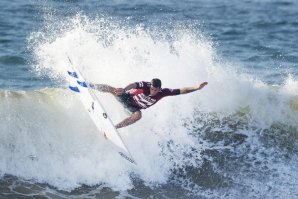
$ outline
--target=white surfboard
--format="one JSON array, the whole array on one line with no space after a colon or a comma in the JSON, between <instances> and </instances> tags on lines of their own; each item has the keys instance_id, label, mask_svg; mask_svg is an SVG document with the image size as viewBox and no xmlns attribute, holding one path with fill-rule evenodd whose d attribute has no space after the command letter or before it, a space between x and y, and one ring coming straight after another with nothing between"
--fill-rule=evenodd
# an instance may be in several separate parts
<instances>
[{"instance_id":1,"label":"white surfboard","mask_svg":"<svg viewBox=\"0 0 298 199\"><path fill-rule=\"evenodd\" d=\"M132 156L122 139L114 125L108 114L105 110L102 104L83 77L79 70L73 65L69 58L70 63L69 70L65 72L67 72L67 79L70 84L69 88L73 91L77 93L80 97L82 103L86 109L90 117L97 128L103 135L105 139L110 141L115 147L118 153L124 158L130 162L136 164Z\"/></svg>"}]
</instances>

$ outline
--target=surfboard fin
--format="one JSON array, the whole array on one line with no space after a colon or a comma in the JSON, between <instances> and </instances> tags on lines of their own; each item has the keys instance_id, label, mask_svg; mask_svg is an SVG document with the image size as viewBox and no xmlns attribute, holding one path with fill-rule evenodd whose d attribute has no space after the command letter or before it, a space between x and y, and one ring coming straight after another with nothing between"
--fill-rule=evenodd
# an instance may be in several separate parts
<instances>
[{"instance_id":1,"label":"surfboard fin","mask_svg":"<svg viewBox=\"0 0 298 199\"><path fill-rule=\"evenodd\" d=\"M76 78L78 78L78 76L76 72L73 72L67 71L70 76Z\"/></svg>"},{"instance_id":2,"label":"surfboard fin","mask_svg":"<svg viewBox=\"0 0 298 199\"><path fill-rule=\"evenodd\" d=\"M83 87L87 88L88 87L86 82L77 81L78 84Z\"/></svg>"},{"instance_id":3,"label":"surfboard fin","mask_svg":"<svg viewBox=\"0 0 298 199\"><path fill-rule=\"evenodd\" d=\"M75 92L80 92L79 88L74 86L69 86L69 89Z\"/></svg>"}]
</instances>

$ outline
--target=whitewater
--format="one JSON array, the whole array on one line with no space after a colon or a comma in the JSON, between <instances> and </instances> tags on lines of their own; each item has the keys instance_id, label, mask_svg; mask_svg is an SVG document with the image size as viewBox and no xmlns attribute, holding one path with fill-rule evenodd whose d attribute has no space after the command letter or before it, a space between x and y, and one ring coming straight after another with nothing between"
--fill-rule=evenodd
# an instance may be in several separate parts
<instances>
[{"instance_id":1,"label":"whitewater","mask_svg":"<svg viewBox=\"0 0 298 199\"><path fill-rule=\"evenodd\" d=\"M175 24L170 30L148 28L141 25L131 26L129 18L123 21L103 16L90 17L81 13L61 21L51 17L42 28L32 32L28 38L28 49L32 52L31 71L41 78L49 78L56 86L33 89L1 89L0 94L1 137L0 142L0 174L4 179L8 176L15 176L29 187L33 184L40 185L45 197L47 192L63 198L73 197L72 193L85 186L90 187L76 197L92 197L108 186L110 194L120 193L118 197L136 197L145 198L151 196L158 198L186 197L193 198L247 198L294 198L298 196L297 187L298 173L297 167L298 97L298 81L290 73L281 85L269 84L245 72L241 65L224 59L218 54L216 46L210 38L192 27ZM121 158L105 140L93 124L75 93L71 92L65 79L65 71L68 66L68 55L89 82L108 84L117 87L124 87L130 83L140 81L149 81L153 78L161 78L164 88L178 88L197 85L205 81L210 82L203 90L189 94L165 98L148 110L144 110L142 119L135 124L119 130L122 137L138 164L132 165ZM112 96L105 96L104 106L111 115L114 123L121 121L125 115Z\"/></svg>"}]
</instances>

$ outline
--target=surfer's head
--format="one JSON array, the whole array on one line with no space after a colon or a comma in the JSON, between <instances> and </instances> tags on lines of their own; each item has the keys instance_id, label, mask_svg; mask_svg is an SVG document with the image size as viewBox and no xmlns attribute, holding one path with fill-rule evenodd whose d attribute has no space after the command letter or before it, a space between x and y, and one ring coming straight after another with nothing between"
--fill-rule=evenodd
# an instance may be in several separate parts
<instances>
[{"instance_id":1,"label":"surfer's head","mask_svg":"<svg viewBox=\"0 0 298 199\"><path fill-rule=\"evenodd\" d=\"M153 78L155 79L152 79L150 89L150 94L151 96L155 96L161 89L161 80L157 78Z\"/></svg>"}]
</instances>

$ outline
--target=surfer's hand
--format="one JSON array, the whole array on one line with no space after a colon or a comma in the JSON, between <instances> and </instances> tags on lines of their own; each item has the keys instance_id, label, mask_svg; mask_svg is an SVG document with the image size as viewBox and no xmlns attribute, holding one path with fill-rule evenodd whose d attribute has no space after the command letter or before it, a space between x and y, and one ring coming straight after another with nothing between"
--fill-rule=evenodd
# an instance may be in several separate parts
<instances>
[{"instance_id":1,"label":"surfer's hand","mask_svg":"<svg viewBox=\"0 0 298 199\"><path fill-rule=\"evenodd\" d=\"M209 82L204 82L199 85L198 90L199 90L205 87L208 83Z\"/></svg>"},{"instance_id":2,"label":"surfer's hand","mask_svg":"<svg viewBox=\"0 0 298 199\"><path fill-rule=\"evenodd\" d=\"M124 93L124 89L122 88L117 88L113 91L115 95L119 95L118 96L123 94Z\"/></svg>"}]
</instances>

